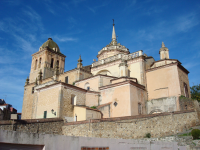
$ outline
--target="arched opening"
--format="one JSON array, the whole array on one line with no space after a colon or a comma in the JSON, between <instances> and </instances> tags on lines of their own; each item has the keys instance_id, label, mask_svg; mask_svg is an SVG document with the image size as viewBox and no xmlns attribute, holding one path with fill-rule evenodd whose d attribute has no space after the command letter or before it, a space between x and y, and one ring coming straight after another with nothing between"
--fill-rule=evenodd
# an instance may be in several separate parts
<instances>
[{"instance_id":1,"label":"arched opening","mask_svg":"<svg viewBox=\"0 0 200 150\"><path fill-rule=\"evenodd\" d=\"M59 60L57 60L57 65L59 68Z\"/></svg>"},{"instance_id":2,"label":"arched opening","mask_svg":"<svg viewBox=\"0 0 200 150\"><path fill-rule=\"evenodd\" d=\"M71 103L72 105L76 105L76 98L77 96L73 94L71 96Z\"/></svg>"},{"instance_id":3,"label":"arched opening","mask_svg":"<svg viewBox=\"0 0 200 150\"><path fill-rule=\"evenodd\" d=\"M37 67L37 62L38 60L36 58L35 64L35 68L34 68L36 71Z\"/></svg>"},{"instance_id":4,"label":"arched opening","mask_svg":"<svg viewBox=\"0 0 200 150\"><path fill-rule=\"evenodd\" d=\"M51 68L53 68L54 60L52 57L51 62Z\"/></svg>"},{"instance_id":5,"label":"arched opening","mask_svg":"<svg viewBox=\"0 0 200 150\"><path fill-rule=\"evenodd\" d=\"M90 84L87 82L84 87L86 90L90 90Z\"/></svg>"},{"instance_id":6,"label":"arched opening","mask_svg":"<svg viewBox=\"0 0 200 150\"><path fill-rule=\"evenodd\" d=\"M42 58L39 59L39 64L38 68L42 67L41 66L41 62Z\"/></svg>"}]
</instances>

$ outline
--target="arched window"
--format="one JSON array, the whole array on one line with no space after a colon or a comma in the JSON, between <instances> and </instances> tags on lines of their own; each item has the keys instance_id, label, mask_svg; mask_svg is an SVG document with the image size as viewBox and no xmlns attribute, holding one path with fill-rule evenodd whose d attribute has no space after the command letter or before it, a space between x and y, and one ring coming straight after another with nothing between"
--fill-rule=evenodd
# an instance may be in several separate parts
<instances>
[{"instance_id":1,"label":"arched window","mask_svg":"<svg viewBox=\"0 0 200 150\"><path fill-rule=\"evenodd\" d=\"M71 97L71 103L72 105L76 105L76 95L72 94Z\"/></svg>"},{"instance_id":2,"label":"arched window","mask_svg":"<svg viewBox=\"0 0 200 150\"><path fill-rule=\"evenodd\" d=\"M41 66L41 62L42 58L39 59L39 64L38 68L42 67Z\"/></svg>"},{"instance_id":3,"label":"arched window","mask_svg":"<svg viewBox=\"0 0 200 150\"><path fill-rule=\"evenodd\" d=\"M90 90L90 84L87 82L84 87L86 90Z\"/></svg>"},{"instance_id":4,"label":"arched window","mask_svg":"<svg viewBox=\"0 0 200 150\"><path fill-rule=\"evenodd\" d=\"M53 68L54 59L52 57L51 62L51 68Z\"/></svg>"},{"instance_id":5,"label":"arched window","mask_svg":"<svg viewBox=\"0 0 200 150\"><path fill-rule=\"evenodd\" d=\"M36 58L35 65L35 71L37 68L37 60Z\"/></svg>"}]
</instances>

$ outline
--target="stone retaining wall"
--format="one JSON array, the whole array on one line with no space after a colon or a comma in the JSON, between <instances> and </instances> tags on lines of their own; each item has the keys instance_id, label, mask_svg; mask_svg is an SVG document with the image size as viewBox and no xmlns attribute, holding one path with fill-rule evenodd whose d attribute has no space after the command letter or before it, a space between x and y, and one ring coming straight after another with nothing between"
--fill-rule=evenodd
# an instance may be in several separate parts
<instances>
[{"instance_id":1,"label":"stone retaining wall","mask_svg":"<svg viewBox=\"0 0 200 150\"><path fill-rule=\"evenodd\" d=\"M38 119L30 120L32 119L26 120L22 120L14 121L14 123L12 126L12 120L0 121L0 130L17 131L33 133L37 133L54 134L62 134L62 126L64 125L64 121L61 119L54 119L50 118L52 119Z\"/></svg>"},{"instance_id":2,"label":"stone retaining wall","mask_svg":"<svg viewBox=\"0 0 200 150\"><path fill-rule=\"evenodd\" d=\"M106 118L98 120L93 120L76 122L64 123L66 124L62 127L63 133L64 135L71 136L95 137L108 138L114 138L118 139L123 138L123 139L142 138L148 133L151 133L152 138L153 137L161 137L170 135L178 133L190 128L199 124L199 122L197 114L194 110L190 110L186 111L170 113L167 113L147 115L133 116L128 117L112 118Z\"/></svg>"}]
</instances>

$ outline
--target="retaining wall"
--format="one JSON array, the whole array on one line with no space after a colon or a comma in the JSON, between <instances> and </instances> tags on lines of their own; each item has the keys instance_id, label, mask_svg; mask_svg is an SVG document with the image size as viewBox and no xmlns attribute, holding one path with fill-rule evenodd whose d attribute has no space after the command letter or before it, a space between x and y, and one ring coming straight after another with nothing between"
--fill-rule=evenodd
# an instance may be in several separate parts
<instances>
[{"instance_id":1,"label":"retaining wall","mask_svg":"<svg viewBox=\"0 0 200 150\"><path fill-rule=\"evenodd\" d=\"M189 110L187 111L178 112L170 113L166 113L147 115L134 116L126 117L110 118L106 118L98 120L93 120L76 122L64 123L66 124L62 127L63 133L64 135L71 136L95 137L106 138L125 139L129 139L144 138L144 136L148 133L150 133L152 137L161 137L170 135L178 133L190 128L199 124L199 122L197 114L194 110Z\"/></svg>"}]
</instances>

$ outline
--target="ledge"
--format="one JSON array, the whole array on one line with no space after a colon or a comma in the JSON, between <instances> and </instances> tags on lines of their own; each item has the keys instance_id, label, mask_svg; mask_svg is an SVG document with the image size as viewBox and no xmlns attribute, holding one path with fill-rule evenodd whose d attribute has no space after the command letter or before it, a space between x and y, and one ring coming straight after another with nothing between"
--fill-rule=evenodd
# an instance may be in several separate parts
<instances>
[{"instance_id":1,"label":"ledge","mask_svg":"<svg viewBox=\"0 0 200 150\"><path fill-rule=\"evenodd\" d=\"M85 124L92 123L107 122L113 122L125 120L139 119L146 118L146 119L155 117L164 116L179 114L188 113L195 112L195 110L185 110L187 111L182 111L168 112L156 114L139 115L135 116L130 116L118 117L108 118L98 119L94 119L82 121L72 122L64 123L64 126L70 125L74 125Z\"/></svg>"},{"instance_id":2,"label":"ledge","mask_svg":"<svg viewBox=\"0 0 200 150\"><path fill-rule=\"evenodd\" d=\"M14 124L17 124L15 123L20 124L24 124L37 123L41 123L56 122L60 122L64 120L60 118L47 118L45 119L30 119L18 120L14 120ZM12 124L12 120L0 120L0 125L11 125Z\"/></svg>"}]
</instances>

